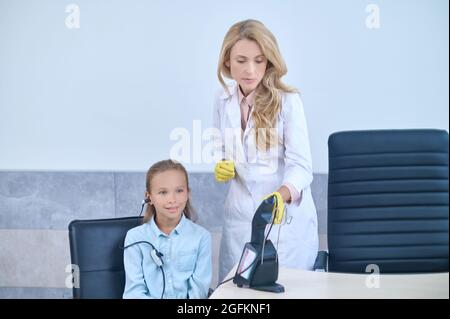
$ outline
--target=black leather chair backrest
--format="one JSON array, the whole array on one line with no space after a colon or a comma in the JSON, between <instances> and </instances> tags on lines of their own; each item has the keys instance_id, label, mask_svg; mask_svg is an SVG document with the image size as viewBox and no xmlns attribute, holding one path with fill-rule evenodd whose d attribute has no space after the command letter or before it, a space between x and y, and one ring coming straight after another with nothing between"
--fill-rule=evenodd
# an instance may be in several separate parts
<instances>
[{"instance_id":1,"label":"black leather chair backrest","mask_svg":"<svg viewBox=\"0 0 450 319\"><path fill-rule=\"evenodd\" d=\"M329 138L328 229L329 271L336 272L364 273L368 264L377 264L381 273L411 273L448 271L449 263L449 219L449 184L448 132L439 130L385 130L340 132L332 134Z\"/></svg>"},{"instance_id":2,"label":"black leather chair backrest","mask_svg":"<svg viewBox=\"0 0 450 319\"><path fill-rule=\"evenodd\" d=\"M123 249L124 241L127 231L132 228L140 225L140 219L137 217L128 217L124 218L107 219L89 220L74 220L69 225L69 237L71 258L71 262L79 267L79 288L73 287L73 298L98 298L117 299L122 298L125 282L125 278L123 260Z\"/></svg>"}]
</instances>

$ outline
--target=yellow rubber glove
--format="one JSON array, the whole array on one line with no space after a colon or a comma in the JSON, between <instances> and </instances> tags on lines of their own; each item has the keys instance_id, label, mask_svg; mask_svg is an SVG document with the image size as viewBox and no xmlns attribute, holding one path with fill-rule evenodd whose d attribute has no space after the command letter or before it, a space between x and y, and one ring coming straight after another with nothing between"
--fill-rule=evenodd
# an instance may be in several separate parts
<instances>
[{"instance_id":1,"label":"yellow rubber glove","mask_svg":"<svg viewBox=\"0 0 450 319\"><path fill-rule=\"evenodd\" d=\"M282 197L280 193L278 192L273 192L263 198L263 201L273 196L277 197L276 198L273 213L272 211L272 216L274 216L274 224L280 224L284 215L285 210L284 206L284 202Z\"/></svg>"},{"instance_id":2,"label":"yellow rubber glove","mask_svg":"<svg viewBox=\"0 0 450 319\"><path fill-rule=\"evenodd\" d=\"M214 174L215 172L215 178L217 182L226 182L230 180L235 177L235 169L234 162L230 160L222 160L217 163L215 167Z\"/></svg>"}]
</instances>

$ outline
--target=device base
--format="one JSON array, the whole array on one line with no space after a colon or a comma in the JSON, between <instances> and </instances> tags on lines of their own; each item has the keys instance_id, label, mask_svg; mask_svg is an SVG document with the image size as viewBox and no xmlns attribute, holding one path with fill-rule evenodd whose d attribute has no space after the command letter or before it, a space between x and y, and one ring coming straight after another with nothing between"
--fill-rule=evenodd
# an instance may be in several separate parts
<instances>
[{"instance_id":1,"label":"device base","mask_svg":"<svg viewBox=\"0 0 450 319\"><path fill-rule=\"evenodd\" d=\"M270 285L252 286L248 288L250 288L256 290L264 291L269 292L278 293L282 293L285 291L283 286L277 283L275 283Z\"/></svg>"}]
</instances>

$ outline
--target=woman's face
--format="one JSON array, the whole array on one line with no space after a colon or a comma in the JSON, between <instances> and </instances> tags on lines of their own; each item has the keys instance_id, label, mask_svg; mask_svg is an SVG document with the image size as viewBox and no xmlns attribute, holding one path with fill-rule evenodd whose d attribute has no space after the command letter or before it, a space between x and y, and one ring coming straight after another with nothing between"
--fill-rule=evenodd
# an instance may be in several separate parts
<instances>
[{"instance_id":1,"label":"woman's face","mask_svg":"<svg viewBox=\"0 0 450 319\"><path fill-rule=\"evenodd\" d=\"M156 174L151 181L151 191L149 195L151 200L151 204L154 205L156 212L158 221L165 222L170 222L170 223L178 221L182 214L187 202L189 194L185 176L181 171L175 170L168 170Z\"/></svg>"},{"instance_id":2,"label":"woman's face","mask_svg":"<svg viewBox=\"0 0 450 319\"><path fill-rule=\"evenodd\" d=\"M239 84L244 94L247 95L255 89L261 81L265 73L267 64L267 60L263 54L258 43L252 40L243 39L236 42L232 48L230 54L230 60L225 63L230 69L232 78Z\"/></svg>"}]
</instances>

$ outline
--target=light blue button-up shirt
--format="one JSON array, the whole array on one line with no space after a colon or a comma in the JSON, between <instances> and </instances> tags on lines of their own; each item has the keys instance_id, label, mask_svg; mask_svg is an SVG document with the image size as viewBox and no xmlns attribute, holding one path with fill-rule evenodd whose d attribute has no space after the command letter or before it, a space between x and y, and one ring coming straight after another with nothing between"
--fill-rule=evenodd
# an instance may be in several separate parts
<instances>
[{"instance_id":1,"label":"light blue button-up shirt","mask_svg":"<svg viewBox=\"0 0 450 319\"><path fill-rule=\"evenodd\" d=\"M208 291L212 277L211 234L201 226L194 223L182 215L179 223L168 236L158 228L153 219L144 224L129 230L125 239L125 246L129 245L138 241L148 241L153 244L158 251L163 254L163 266L165 278L165 290L163 298L177 298L182 299L207 298ZM124 256L124 264L126 276L126 280L123 298L160 298L163 291L163 273L152 258L150 254L153 249L149 244L137 244L125 249Z\"/></svg>"}]
</instances>

